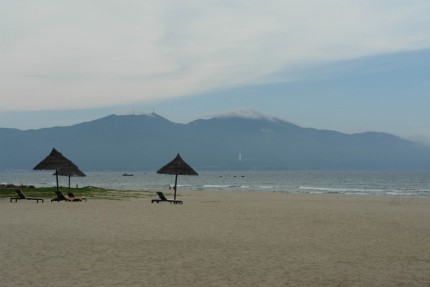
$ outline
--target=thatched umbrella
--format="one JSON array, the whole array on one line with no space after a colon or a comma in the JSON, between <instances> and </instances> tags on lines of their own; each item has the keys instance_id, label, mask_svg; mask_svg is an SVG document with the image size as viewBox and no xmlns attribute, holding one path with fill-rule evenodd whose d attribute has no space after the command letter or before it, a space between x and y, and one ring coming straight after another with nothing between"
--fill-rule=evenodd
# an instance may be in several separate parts
<instances>
[{"instance_id":1,"label":"thatched umbrella","mask_svg":"<svg viewBox=\"0 0 430 287\"><path fill-rule=\"evenodd\" d=\"M176 196L177 182L178 175L199 175L194 171L192 167L187 164L181 157L180 158L179 152L176 157L170 162L157 171L158 174L170 174L175 175L174 197L174 200L176 200Z\"/></svg>"},{"instance_id":2,"label":"thatched umbrella","mask_svg":"<svg viewBox=\"0 0 430 287\"><path fill-rule=\"evenodd\" d=\"M55 170L56 179L57 191L59 190L58 173L58 171L62 168L69 168L74 164L54 148L53 148L50 154L32 169L37 170Z\"/></svg>"},{"instance_id":3,"label":"thatched umbrella","mask_svg":"<svg viewBox=\"0 0 430 287\"><path fill-rule=\"evenodd\" d=\"M70 162L70 165L66 167L62 167L56 171L56 174L60 176L68 176L69 182L69 191L70 189L70 178L73 177L84 177L86 176L74 163Z\"/></svg>"}]
</instances>

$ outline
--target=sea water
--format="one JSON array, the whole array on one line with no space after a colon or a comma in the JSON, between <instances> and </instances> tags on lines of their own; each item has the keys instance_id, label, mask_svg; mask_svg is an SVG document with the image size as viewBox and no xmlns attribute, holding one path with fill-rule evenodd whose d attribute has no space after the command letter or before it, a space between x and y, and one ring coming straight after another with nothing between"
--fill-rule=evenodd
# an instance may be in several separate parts
<instances>
[{"instance_id":1,"label":"sea water","mask_svg":"<svg viewBox=\"0 0 430 287\"><path fill-rule=\"evenodd\" d=\"M249 191L299 193L339 194L352 195L397 195L420 196L430 196L430 171L245 171L241 172L237 171L219 172L199 172L199 176L178 176L178 190ZM141 191L169 189L174 185L175 176L171 175L161 175L154 172L132 172L133 176L123 176L121 172L85 172L87 177L72 177L70 181L71 187L95 186L119 190L132 190ZM38 187L55 186L56 180L53 171L33 171L29 172L0 172L0 184L31 185ZM67 187L69 183L69 178L63 176L58 178L60 186Z\"/></svg>"}]
</instances>

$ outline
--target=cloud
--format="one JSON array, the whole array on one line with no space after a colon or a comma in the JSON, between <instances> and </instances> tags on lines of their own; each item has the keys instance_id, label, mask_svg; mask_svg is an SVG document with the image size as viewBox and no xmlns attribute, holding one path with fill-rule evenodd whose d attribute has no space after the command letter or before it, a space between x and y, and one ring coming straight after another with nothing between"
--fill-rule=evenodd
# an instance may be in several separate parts
<instances>
[{"instance_id":1,"label":"cloud","mask_svg":"<svg viewBox=\"0 0 430 287\"><path fill-rule=\"evenodd\" d=\"M274 122L288 122L288 121L259 111L253 108L240 108L242 109L211 115L204 118L218 118L225 119L237 117L247 119L262 119Z\"/></svg>"},{"instance_id":2,"label":"cloud","mask_svg":"<svg viewBox=\"0 0 430 287\"><path fill-rule=\"evenodd\" d=\"M87 108L173 97L232 86L275 80L272 76L281 71L290 71L290 75L296 69L309 64L353 58L370 55L430 47L429 25L430 3L426 0L412 0L351 1L327 0L323 5L318 0L302 1L297 0L281 1L113 1L53 1L25 1L3 0L0 5L0 72L3 110L74 108Z\"/></svg>"}]
</instances>

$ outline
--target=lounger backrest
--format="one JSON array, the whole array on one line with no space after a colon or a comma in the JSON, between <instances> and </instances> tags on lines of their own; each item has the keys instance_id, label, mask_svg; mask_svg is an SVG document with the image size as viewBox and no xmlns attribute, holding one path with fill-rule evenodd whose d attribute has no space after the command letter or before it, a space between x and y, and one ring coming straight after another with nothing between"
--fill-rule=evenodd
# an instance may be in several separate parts
<instances>
[{"instance_id":1,"label":"lounger backrest","mask_svg":"<svg viewBox=\"0 0 430 287\"><path fill-rule=\"evenodd\" d=\"M68 192L68 197L75 197L75 196L72 192Z\"/></svg>"},{"instance_id":2,"label":"lounger backrest","mask_svg":"<svg viewBox=\"0 0 430 287\"><path fill-rule=\"evenodd\" d=\"M166 201L167 201L167 199L162 192L156 192L161 200Z\"/></svg>"},{"instance_id":3,"label":"lounger backrest","mask_svg":"<svg viewBox=\"0 0 430 287\"><path fill-rule=\"evenodd\" d=\"M61 200L66 200L66 199L62 192L60 191L55 191L55 192L57 196L57 198L59 198Z\"/></svg>"},{"instance_id":4,"label":"lounger backrest","mask_svg":"<svg viewBox=\"0 0 430 287\"><path fill-rule=\"evenodd\" d=\"M26 198L22 191L20 190L15 190L18 195L21 199L26 199Z\"/></svg>"}]
</instances>

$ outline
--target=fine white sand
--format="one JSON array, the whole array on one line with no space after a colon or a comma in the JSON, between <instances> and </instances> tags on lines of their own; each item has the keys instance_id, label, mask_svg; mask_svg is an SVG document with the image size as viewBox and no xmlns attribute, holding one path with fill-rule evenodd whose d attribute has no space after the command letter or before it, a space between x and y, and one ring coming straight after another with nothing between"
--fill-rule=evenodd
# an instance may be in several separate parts
<instances>
[{"instance_id":1,"label":"fine white sand","mask_svg":"<svg viewBox=\"0 0 430 287\"><path fill-rule=\"evenodd\" d=\"M118 200L90 199L86 202L78 203L21 201L11 204L7 198L0 201L0 286L430 286L430 198L312 195L245 192L212 192L180 192L184 205L173 205L167 203L151 204L149 197Z\"/></svg>"}]
</instances>

